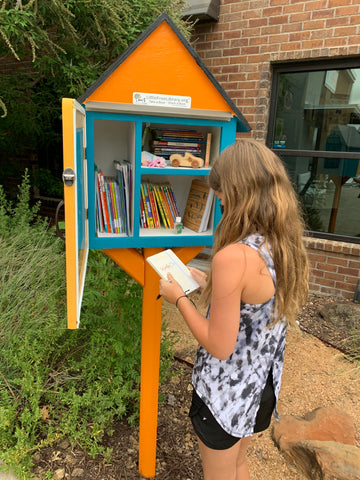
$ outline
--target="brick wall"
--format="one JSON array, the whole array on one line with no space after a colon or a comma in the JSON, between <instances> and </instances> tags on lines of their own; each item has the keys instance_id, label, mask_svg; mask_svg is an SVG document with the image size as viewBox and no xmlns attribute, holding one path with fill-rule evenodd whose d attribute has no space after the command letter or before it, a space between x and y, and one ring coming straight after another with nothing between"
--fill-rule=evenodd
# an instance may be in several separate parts
<instances>
[{"instance_id":1,"label":"brick wall","mask_svg":"<svg viewBox=\"0 0 360 480\"><path fill-rule=\"evenodd\" d=\"M202 59L249 122L253 130L250 135L259 140L264 141L266 137L271 83L271 63L333 57L355 56L360 54L360 0L221 0L219 23L198 25L192 40L192 44Z\"/></svg>"},{"instance_id":2,"label":"brick wall","mask_svg":"<svg viewBox=\"0 0 360 480\"><path fill-rule=\"evenodd\" d=\"M342 297L342 298L353 299L357 283L360 278L359 274L360 270L360 245L341 242L336 242L328 240L306 238L305 240L308 252L310 267L310 291L314 293Z\"/></svg>"},{"instance_id":3,"label":"brick wall","mask_svg":"<svg viewBox=\"0 0 360 480\"><path fill-rule=\"evenodd\" d=\"M221 0L219 23L197 25L192 40L192 44L202 59L249 122L252 130L248 135L264 142L267 134L271 84L271 64L278 63L320 59L353 57L360 54L360 0ZM357 281L360 276L360 246L346 243L306 238L311 268L310 288L312 292L346 298L353 298Z\"/></svg>"}]
</instances>

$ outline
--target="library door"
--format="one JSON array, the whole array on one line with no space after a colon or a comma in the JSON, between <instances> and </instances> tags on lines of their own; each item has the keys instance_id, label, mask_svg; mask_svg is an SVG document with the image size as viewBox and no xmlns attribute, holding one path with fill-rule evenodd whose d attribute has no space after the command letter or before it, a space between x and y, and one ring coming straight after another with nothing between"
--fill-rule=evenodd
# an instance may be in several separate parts
<instances>
[{"instance_id":1,"label":"library door","mask_svg":"<svg viewBox=\"0 0 360 480\"><path fill-rule=\"evenodd\" d=\"M63 146L64 170L63 174L64 188L65 221L66 269L67 293L67 327L73 330L79 326L81 304L85 280L89 243L87 211L87 173L85 153L86 143L85 120L85 111L76 100L64 98L62 104L63 134Z\"/></svg>"}]
</instances>

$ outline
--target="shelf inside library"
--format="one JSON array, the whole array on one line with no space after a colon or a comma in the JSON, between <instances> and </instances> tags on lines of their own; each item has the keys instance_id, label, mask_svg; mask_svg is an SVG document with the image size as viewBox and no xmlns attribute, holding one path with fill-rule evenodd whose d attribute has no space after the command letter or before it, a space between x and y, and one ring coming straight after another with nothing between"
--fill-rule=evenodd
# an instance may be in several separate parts
<instances>
[{"instance_id":1,"label":"shelf inside library","mask_svg":"<svg viewBox=\"0 0 360 480\"><path fill-rule=\"evenodd\" d=\"M208 176L210 172L210 168L198 168L176 167L155 168L151 167L141 167L141 175L161 175L165 174L176 175L185 175L204 176Z\"/></svg>"},{"instance_id":2,"label":"shelf inside library","mask_svg":"<svg viewBox=\"0 0 360 480\"><path fill-rule=\"evenodd\" d=\"M169 236L175 238L183 237L204 236L212 235L214 229L210 228L203 232L195 232L195 231L185 227L184 226L181 234L175 234L173 229L160 228L161 229L147 228L140 228L139 233L139 237L153 237L162 236L160 237Z\"/></svg>"}]
</instances>

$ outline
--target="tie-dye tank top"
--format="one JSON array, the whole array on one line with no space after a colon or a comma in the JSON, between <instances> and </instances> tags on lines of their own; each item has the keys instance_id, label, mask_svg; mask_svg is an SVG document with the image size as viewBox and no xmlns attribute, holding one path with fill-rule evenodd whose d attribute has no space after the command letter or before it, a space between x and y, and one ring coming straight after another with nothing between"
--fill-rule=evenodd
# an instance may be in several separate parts
<instances>
[{"instance_id":1,"label":"tie-dye tank top","mask_svg":"<svg viewBox=\"0 0 360 480\"><path fill-rule=\"evenodd\" d=\"M230 434L240 438L252 435L262 393L271 368L276 401L279 395L283 365L286 336L286 323L285 318L270 326L273 320L272 315L274 300L274 296L263 304L248 304L241 302L240 323L235 349L228 359L220 360L214 357L199 345L192 376L192 383L197 393L210 410L223 429ZM263 235L253 234L240 241L259 252L264 260L275 284L276 282L274 265L271 255L264 242ZM275 406L274 416L278 420L278 414Z\"/></svg>"}]
</instances>

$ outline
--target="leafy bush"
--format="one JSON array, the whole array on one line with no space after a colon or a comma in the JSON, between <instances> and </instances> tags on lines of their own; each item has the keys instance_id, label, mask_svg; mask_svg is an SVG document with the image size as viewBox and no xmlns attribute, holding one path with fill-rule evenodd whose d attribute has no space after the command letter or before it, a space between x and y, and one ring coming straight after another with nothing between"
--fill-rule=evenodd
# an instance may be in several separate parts
<instances>
[{"instance_id":1,"label":"leafy bush","mask_svg":"<svg viewBox=\"0 0 360 480\"><path fill-rule=\"evenodd\" d=\"M7 202L1 185L0 187L0 308L0 458L19 475L26 479L32 463L32 454L42 446L50 445L64 436L77 442L93 455L105 452L100 443L103 433L116 418L126 415L130 422L135 422L138 415L141 341L141 288L108 258L96 251L90 252L88 271L84 295L81 327L77 330L67 330L65 300L65 265L63 244L48 227L47 222L37 218L37 207L29 207L29 178L26 172L15 208ZM173 339L165 334L162 347L161 378L165 378L172 358Z\"/></svg>"}]
</instances>

